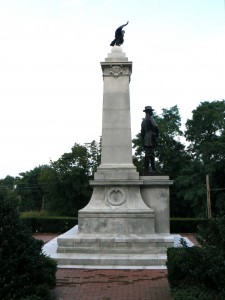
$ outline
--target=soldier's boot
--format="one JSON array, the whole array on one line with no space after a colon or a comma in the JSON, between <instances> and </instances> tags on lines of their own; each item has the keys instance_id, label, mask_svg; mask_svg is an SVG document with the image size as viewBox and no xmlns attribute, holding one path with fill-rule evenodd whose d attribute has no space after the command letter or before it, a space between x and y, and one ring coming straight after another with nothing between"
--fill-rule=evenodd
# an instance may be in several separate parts
<instances>
[{"instance_id":1,"label":"soldier's boot","mask_svg":"<svg viewBox=\"0 0 225 300\"><path fill-rule=\"evenodd\" d=\"M148 175L149 173L149 158L148 157L144 157L144 175Z\"/></svg>"},{"instance_id":2,"label":"soldier's boot","mask_svg":"<svg viewBox=\"0 0 225 300\"><path fill-rule=\"evenodd\" d=\"M151 164L151 168L153 172L154 170L156 172L155 162L155 158L153 157L152 156L150 160Z\"/></svg>"}]
</instances>

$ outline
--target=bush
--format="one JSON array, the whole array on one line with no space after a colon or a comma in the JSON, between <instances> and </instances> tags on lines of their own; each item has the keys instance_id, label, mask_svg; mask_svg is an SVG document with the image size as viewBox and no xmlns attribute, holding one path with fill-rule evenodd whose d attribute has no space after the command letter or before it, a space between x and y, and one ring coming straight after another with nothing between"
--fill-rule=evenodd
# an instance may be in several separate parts
<instances>
[{"instance_id":1,"label":"bush","mask_svg":"<svg viewBox=\"0 0 225 300\"><path fill-rule=\"evenodd\" d=\"M207 294L207 292L202 290L202 288L200 288L197 286L191 286L191 287L179 289L174 288L172 291L172 295L175 300L204 300L222 300L221 298L217 298L215 294Z\"/></svg>"},{"instance_id":2,"label":"bush","mask_svg":"<svg viewBox=\"0 0 225 300\"><path fill-rule=\"evenodd\" d=\"M193 284L192 280L194 280L194 278L190 276L190 272L195 272L196 264L197 266L196 261L199 261L201 255L198 247L193 247L189 248L185 247L181 247L177 248L169 248L167 252L167 256L168 280L172 287L177 287L184 283L187 284Z\"/></svg>"},{"instance_id":3,"label":"bush","mask_svg":"<svg viewBox=\"0 0 225 300\"><path fill-rule=\"evenodd\" d=\"M25 224L28 226L33 233L63 233L67 231L73 227L78 224L78 217L60 217L46 216L41 212L25 212L20 215ZM182 218L171 218L170 221L171 233L196 233L199 226L207 224L210 221L206 219Z\"/></svg>"},{"instance_id":4,"label":"bush","mask_svg":"<svg viewBox=\"0 0 225 300\"><path fill-rule=\"evenodd\" d=\"M175 299L187 299L180 297L186 295L188 289L189 297L198 297L189 299L224 299L225 295L225 289L224 285L225 279L225 273L224 254L216 249L211 247L207 248L195 247L190 248L172 248L168 249L168 259L167 263L168 273L168 279Z\"/></svg>"},{"instance_id":5,"label":"bush","mask_svg":"<svg viewBox=\"0 0 225 300\"><path fill-rule=\"evenodd\" d=\"M73 227L78 224L78 219L75 217L25 217L21 217L21 218L28 228L34 233L63 233L67 231Z\"/></svg>"},{"instance_id":6,"label":"bush","mask_svg":"<svg viewBox=\"0 0 225 300\"><path fill-rule=\"evenodd\" d=\"M50 289L54 287L56 283L56 262L42 253L43 242L39 240L35 240L32 236L30 230L24 225L17 212L13 204L7 200L1 197L0 200L0 262L0 299L3 300L29 300L41 300L48 299Z\"/></svg>"},{"instance_id":7,"label":"bush","mask_svg":"<svg viewBox=\"0 0 225 300\"><path fill-rule=\"evenodd\" d=\"M198 234L201 238L198 240L203 242L202 247L193 247L189 248L186 246L179 248L171 248L167 250L168 257L167 262L168 274L168 278L172 291L175 300L186 299L203 299L208 300L221 299L225 299L225 288L224 284L225 280L225 249L224 245L225 239L224 235L225 231L225 218L221 218L219 219L212 220L205 226L201 225Z\"/></svg>"},{"instance_id":8,"label":"bush","mask_svg":"<svg viewBox=\"0 0 225 300\"><path fill-rule=\"evenodd\" d=\"M47 211L42 210L40 211L25 211L20 213L20 217L25 218L33 218L48 217L49 215Z\"/></svg>"},{"instance_id":9,"label":"bush","mask_svg":"<svg viewBox=\"0 0 225 300\"><path fill-rule=\"evenodd\" d=\"M197 237L199 241L202 245L209 245L214 246L219 249L220 249L225 252L225 216L221 216L223 217L215 218L209 221L207 226L200 225L199 228Z\"/></svg>"}]
</instances>

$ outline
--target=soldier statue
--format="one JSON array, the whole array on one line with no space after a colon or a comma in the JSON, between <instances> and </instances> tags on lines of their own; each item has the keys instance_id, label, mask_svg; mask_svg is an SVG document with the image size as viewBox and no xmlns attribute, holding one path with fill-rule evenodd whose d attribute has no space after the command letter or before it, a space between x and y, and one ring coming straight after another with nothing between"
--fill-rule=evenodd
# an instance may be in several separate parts
<instances>
[{"instance_id":1,"label":"soldier statue","mask_svg":"<svg viewBox=\"0 0 225 300\"><path fill-rule=\"evenodd\" d=\"M146 113L146 115L142 122L141 127L141 135L143 146L145 150L144 165L144 173L145 175L149 175L152 173L156 172L155 161L155 149L157 145L157 139L159 135L159 131L158 126L155 121L153 117L153 113L154 109L153 110L151 106L146 106L144 110L142 111Z\"/></svg>"}]
</instances>

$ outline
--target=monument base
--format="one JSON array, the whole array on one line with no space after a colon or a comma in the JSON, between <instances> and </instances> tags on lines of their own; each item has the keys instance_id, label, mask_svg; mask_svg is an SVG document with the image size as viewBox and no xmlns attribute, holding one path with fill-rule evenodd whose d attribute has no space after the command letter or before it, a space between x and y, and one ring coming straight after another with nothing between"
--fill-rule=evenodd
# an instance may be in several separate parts
<instances>
[{"instance_id":1,"label":"monument base","mask_svg":"<svg viewBox=\"0 0 225 300\"><path fill-rule=\"evenodd\" d=\"M169 234L169 191L168 186L172 183L168 176L144 177L130 180L124 179L119 180L105 179L93 181L94 189L92 197L88 205L83 209L79 211L79 224L76 230L70 231L62 235L57 238L57 252L52 257L56 259L59 265L69 265L112 266L135 266L144 267L165 265L167 248L174 246L174 237Z\"/></svg>"},{"instance_id":2,"label":"monument base","mask_svg":"<svg viewBox=\"0 0 225 300\"><path fill-rule=\"evenodd\" d=\"M132 234L128 235L112 234L86 235L78 234L76 225L76 227L64 234L63 234L57 238L57 252L51 255L51 257L57 260L59 266L93 266L103 267L108 266L112 266L129 267L134 266L138 267L151 266L165 266L167 257L166 254L167 247L174 247L174 237L170 235L161 235L157 234L143 235L138 235Z\"/></svg>"}]
</instances>

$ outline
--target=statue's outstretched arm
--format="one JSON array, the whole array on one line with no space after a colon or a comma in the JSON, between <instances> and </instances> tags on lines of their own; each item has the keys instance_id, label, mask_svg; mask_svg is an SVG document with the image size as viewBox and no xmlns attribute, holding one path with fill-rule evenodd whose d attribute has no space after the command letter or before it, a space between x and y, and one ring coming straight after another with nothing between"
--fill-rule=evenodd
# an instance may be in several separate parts
<instances>
[{"instance_id":1,"label":"statue's outstretched arm","mask_svg":"<svg viewBox=\"0 0 225 300\"><path fill-rule=\"evenodd\" d=\"M122 30L123 28L124 27L128 25L129 21L127 21L127 23L122 25L116 29L116 33Z\"/></svg>"}]
</instances>

